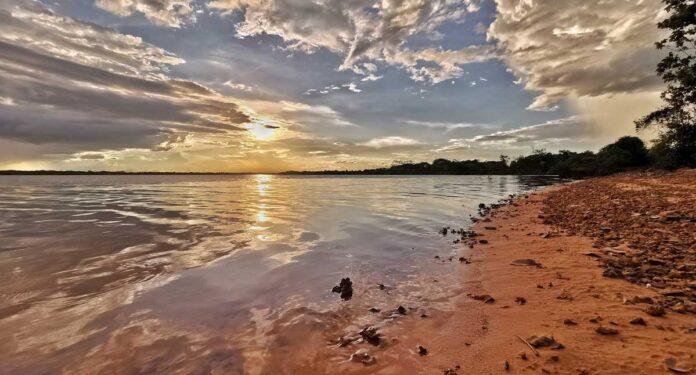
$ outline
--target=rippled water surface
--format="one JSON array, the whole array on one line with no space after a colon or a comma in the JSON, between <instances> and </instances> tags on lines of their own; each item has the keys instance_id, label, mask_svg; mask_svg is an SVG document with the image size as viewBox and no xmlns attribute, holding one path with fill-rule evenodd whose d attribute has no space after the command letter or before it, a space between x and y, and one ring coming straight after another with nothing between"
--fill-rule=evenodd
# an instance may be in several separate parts
<instances>
[{"instance_id":1,"label":"rippled water surface","mask_svg":"<svg viewBox=\"0 0 696 375\"><path fill-rule=\"evenodd\" d=\"M134 371L149 372L188 367L202 373L223 369L227 373L242 372L250 361L262 363L266 341L291 311L320 313L349 307L354 311L366 311L369 306L407 303L415 306L442 303L453 293L452 275L455 263L435 261L432 257L453 255L458 246L437 233L442 226L467 227L479 203L491 203L512 194L551 183L549 179L511 176L313 177L252 175L234 176L0 176L0 373ZM356 297L346 304L329 291L345 275L355 280ZM376 287L379 282L388 286L388 294ZM369 319L355 312L351 319Z\"/></svg>"}]
</instances>

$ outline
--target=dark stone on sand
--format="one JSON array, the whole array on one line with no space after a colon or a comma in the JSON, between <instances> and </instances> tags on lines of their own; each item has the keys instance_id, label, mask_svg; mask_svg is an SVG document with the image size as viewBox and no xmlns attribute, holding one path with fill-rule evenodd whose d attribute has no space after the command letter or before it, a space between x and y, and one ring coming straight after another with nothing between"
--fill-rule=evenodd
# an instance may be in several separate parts
<instances>
[{"instance_id":1,"label":"dark stone on sand","mask_svg":"<svg viewBox=\"0 0 696 375\"><path fill-rule=\"evenodd\" d=\"M527 340L531 346L538 349L539 348L548 347L555 350L559 350L564 348L564 346L553 338L553 336L547 336L541 335L543 336L533 336L527 339Z\"/></svg>"},{"instance_id":2,"label":"dark stone on sand","mask_svg":"<svg viewBox=\"0 0 696 375\"><path fill-rule=\"evenodd\" d=\"M510 367L509 361L505 360L503 366L505 371L509 371Z\"/></svg>"},{"instance_id":3,"label":"dark stone on sand","mask_svg":"<svg viewBox=\"0 0 696 375\"><path fill-rule=\"evenodd\" d=\"M421 345L418 345L417 349L420 356L424 356L428 354L428 349Z\"/></svg>"},{"instance_id":4,"label":"dark stone on sand","mask_svg":"<svg viewBox=\"0 0 696 375\"><path fill-rule=\"evenodd\" d=\"M650 315L652 316L659 317L663 316L667 313L663 307L656 305L651 305L646 308L645 312Z\"/></svg>"},{"instance_id":5,"label":"dark stone on sand","mask_svg":"<svg viewBox=\"0 0 696 375\"><path fill-rule=\"evenodd\" d=\"M578 325L576 324L578 323L573 320L569 319L565 319L563 323L566 325Z\"/></svg>"},{"instance_id":6,"label":"dark stone on sand","mask_svg":"<svg viewBox=\"0 0 696 375\"><path fill-rule=\"evenodd\" d=\"M406 308L400 305L396 310L398 313L402 315L406 315L407 313L407 312Z\"/></svg>"},{"instance_id":7,"label":"dark stone on sand","mask_svg":"<svg viewBox=\"0 0 696 375\"><path fill-rule=\"evenodd\" d=\"M532 266L541 267L542 265L535 260L533 259L517 259L513 261L512 260L511 265L518 266Z\"/></svg>"},{"instance_id":8,"label":"dark stone on sand","mask_svg":"<svg viewBox=\"0 0 696 375\"><path fill-rule=\"evenodd\" d=\"M333 287L332 290L333 293L340 293L340 297L344 300L350 300L353 294L352 281L348 278L343 278L339 285Z\"/></svg>"},{"instance_id":9,"label":"dark stone on sand","mask_svg":"<svg viewBox=\"0 0 696 375\"><path fill-rule=\"evenodd\" d=\"M479 240L479 243L482 244L487 244L489 243L488 240L484 239Z\"/></svg>"},{"instance_id":10,"label":"dark stone on sand","mask_svg":"<svg viewBox=\"0 0 696 375\"><path fill-rule=\"evenodd\" d=\"M475 294L468 294L469 297L476 300L481 301L485 303L490 304L495 302L495 299L491 296L487 294L479 294L481 295Z\"/></svg>"},{"instance_id":11,"label":"dark stone on sand","mask_svg":"<svg viewBox=\"0 0 696 375\"><path fill-rule=\"evenodd\" d=\"M619 333L618 330L615 329L610 327L602 326L598 326L595 331L599 334L604 335L616 335Z\"/></svg>"},{"instance_id":12,"label":"dark stone on sand","mask_svg":"<svg viewBox=\"0 0 696 375\"><path fill-rule=\"evenodd\" d=\"M522 297L516 297L515 302L520 305L525 305L527 302L526 298Z\"/></svg>"},{"instance_id":13,"label":"dark stone on sand","mask_svg":"<svg viewBox=\"0 0 696 375\"><path fill-rule=\"evenodd\" d=\"M645 326L647 325L646 321L642 318L639 317L637 318L632 319L629 323L633 325L640 325Z\"/></svg>"},{"instance_id":14,"label":"dark stone on sand","mask_svg":"<svg viewBox=\"0 0 696 375\"><path fill-rule=\"evenodd\" d=\"M374 307L371 307L369 310L369 312L376 313L378 313L382 310Z\"/></svg>"},{"instance_id":15,"label":"dark stone on sand","mask_svg":"<svg viewBox=\"0 0 696 375\"><path fill-rule=\"evenodd\" d=\"M364 340L371 344L377 347L380 343L381 336L378 332L377 328L371 327L373 326L368 326L359 332L360 336L362 336Z\"/></svg>"}]
</instances>

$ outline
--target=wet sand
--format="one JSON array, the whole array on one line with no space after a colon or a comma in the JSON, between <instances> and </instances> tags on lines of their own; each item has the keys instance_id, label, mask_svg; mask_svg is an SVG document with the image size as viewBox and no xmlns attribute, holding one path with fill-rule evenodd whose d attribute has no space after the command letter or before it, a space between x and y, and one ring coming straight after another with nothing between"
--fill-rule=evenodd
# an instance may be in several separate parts
<instances>
[{"instance_id":1,"label":"wet sand","mask_svg":"<svg viewBox=\"0 0 696 375\"><path fill-rule=\"evenodd\" d=\"M463 246L457 255L471 258L471 264L462 263L458 275L461 287L448 310L408 311L406 315L385 319L377 331L382 334L379 346L357 341L341 348L329 344L331 338L340 335L340 330L308 329L297 335L304 338L301 345L289 345L285 349L269 351L269 365L261 373L442 374L502 374L506 373L555 374L669 374L665 359L674 358L677 369L686 370L696 367L696 315L688 312L677 313L666 304L666 315L658 317L646 313L649 307L664 303L663 288L603 276L602 261L591 254L606 254L607 249L598 249L598 240L592 236L566 232L558 219L553 226L547 224L549 196L558 197L577 188L572 185L550 188L518 199L494 212L490 218L475 225L473 229L482 235L471 249ZM620 176L618 180L602 180L606 195L613 189L621 189L624 182L634 181L650 194L650 181L658 181L660 185L672 181L672 190L687 197L686 201L673 201L683 211L692 209L696 198L693 189L696 171L682 171L675 175L657 176ZM530 343L532 335L553 337L561 346L532 349L522 339ZM370 365L348 361L348 356L358 350L367 350L376 360ZM693 242L687 242L681 268L693 273L694 264L684 261L694 254ZM517 259L532 259L541 266L512 265ZM490 304L470 297L474 295L490 295L496 300ZM650 297L655 305L644 303L628 303L635 297ZM361 327L342 328L344 333L357 332ZM680 281L691 287L694 280L688 277ZM428 349L426 356L418 353L418 345ZM584 182L588 186L597 186L597 180ZM687 298L681 298L689 307L694 303ZM432 279L422 282L436 282L438 275L432 275ZM574 198L566 197L569 206ZM477 243L484 238L488 244ZM566 220L579 220L570 216Z\"/></svg>"}]
</instances>

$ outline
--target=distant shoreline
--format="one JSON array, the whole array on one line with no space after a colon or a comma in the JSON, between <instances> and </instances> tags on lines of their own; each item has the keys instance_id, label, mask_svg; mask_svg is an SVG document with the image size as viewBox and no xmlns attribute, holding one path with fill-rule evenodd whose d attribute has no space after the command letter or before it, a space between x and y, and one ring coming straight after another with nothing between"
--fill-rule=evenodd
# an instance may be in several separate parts
<instances>
[{"instance_id":1,"label":"distant shoreline","mask_svg":"<svg viewBox=\"0 0 696 375\"><path fill-rule=\"evenodd\" d=\"M314 172L308 171L298 172L294 171L284 172L164 172L148 171L138 172L116 171L62 171L46 170L30 171L8 170L0 170L0 176L61 176L84 175L151 175L160 176L164 175L203 176L250 175L272 175L295 176L329 176L333 175L350 176L453 176L546 176L553 177L559 175L522 174L500 173L388 173L357 171L326 171Z\"/></svg>"}]
</instances>

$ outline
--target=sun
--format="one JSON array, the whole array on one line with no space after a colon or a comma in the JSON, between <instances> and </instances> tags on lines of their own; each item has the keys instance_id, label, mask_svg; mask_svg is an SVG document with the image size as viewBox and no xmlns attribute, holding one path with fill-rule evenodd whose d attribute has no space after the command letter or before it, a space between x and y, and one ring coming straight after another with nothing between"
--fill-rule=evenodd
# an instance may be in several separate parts
<instances>
[{"instance_id":1,"label":"sun","mask_svg":"<svg viewBox=\"0 0 696 375\"><path fill-rule=\"evenodd\" d=\"M261 141L265 141L273 139L278 133L279 127L270 124L265 121L259 121L249 124L247 127L247 129L254 139Z\"/></svg>"}]
</instances>

